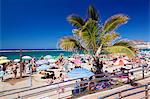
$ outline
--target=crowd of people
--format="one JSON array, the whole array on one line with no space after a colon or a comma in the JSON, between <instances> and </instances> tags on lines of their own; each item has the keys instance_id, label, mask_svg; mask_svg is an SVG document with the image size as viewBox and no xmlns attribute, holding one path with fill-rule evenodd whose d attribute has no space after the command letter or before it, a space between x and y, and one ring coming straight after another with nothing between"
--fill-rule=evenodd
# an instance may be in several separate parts
<instances>
[{"instance_id":1,"label":"crowd of people","mask_svg":"<svg viewBox=\"0 0 150 99\"><path fill-rule=\"evenodd\" d=\"M25 75L37 73L42 74L41 79L48 79L50 84L54 83L58 81L60 82L70 79L67 77L67 73L71 71L75 68L84 68L88 69L94 73L97 74L105 72L105 73L110 71L108 71L103 69L104 65L107 67L110 65L113 66L115 62L119 59L125 59L125 56L112 57L111 55L107 56L108 55L103 55L99 57L95 57L88 55L81 55L83 56L77 55L73 55L67 58L62 55L60 55L56 60L54 63L47 63L47 64L49 67L49 69L38 71L37 72L37 68L41 65L39 65L35 62L39 61L37 60L34 58L33 58L30 60L25 60L21 62L17 62L11 61L9 63L5 63L0 66L0 71L4 73L1 73L1 77L2 81L6 81L4 80L8 78L6 76L10 77L15 79L20 76L21 72L23 76ZM150 68L149 62L150 61L146 59L141 56L140 55L139 59L135 59L137 60L135 61L128 58L125 60L129 63L134 62L133 61L137 64L141 64L141 62L144 63L146 69L147 67L148 69L145 71L148 72L149 71L149 66ZM57 75L55 71L52 70L54 69L59 70L59 75ZM119 70L115 69L110 72L115 75L115 72ZM103 58L108 58L108 60L100 60ZM119 71L123 71L124 72L123 68L120 68ZM43 57L38 60L45 60ZM127 62L126 64L122 64L123 62L122 63L120 62L123 66L126 66ZM132 69L133 67L133 63L132 64ZM77 61L72 61L75 60ZM132 73L131 75L133 75Z\"/></svg>"}]
</instances>

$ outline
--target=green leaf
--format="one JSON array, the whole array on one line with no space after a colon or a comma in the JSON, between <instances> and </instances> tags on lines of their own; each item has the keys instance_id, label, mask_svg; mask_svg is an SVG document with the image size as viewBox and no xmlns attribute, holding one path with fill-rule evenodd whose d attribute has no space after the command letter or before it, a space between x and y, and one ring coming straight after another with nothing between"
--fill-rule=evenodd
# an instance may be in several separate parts
<instances>
[{"instance_id":1,"label":"green leaf","mask_svg":"<svg viewBox=\"0 0 150 99\"><path fill-rule=\"evenodd\" d=\"M59 44L60 48L62 48L64 50L68 51L72 51L85 50L87 51L80 43L79 41L72 37L62 37L64 38L60 39Z\"/></svg>"},{"instance_id":2,"label":"green leaf","mask_svg":"<svg viewBox=\"0 0 150 99\"><path fill-rule=\"evenodd\" d=\"M85 24L84 21L80 16L76 15L71 15L67 17L67 20L74 26L78 28L80 28Z\"/></svg>"},{"instance_id":3,"label":"green leaf","mask_svg":"<svg viewBox=\"0 0 150 99\"><path fill-rule=\"evenodd\" d=\"M135 57L135 53L133 51L126 47L122 46L110 46L112 47L107 47L105 50L110 53L114 54L118 53L127 55L130 59L131 58Z\"/></svg>"},{"instance_id":4,"label":"green leaf","mask_svg":"<svg viewBox=\"0 0 150 99\"><path fill-rule=\"evenodd\" d=\"M137 49L136 49L134 44L131 43L133 42L122 41L118 41L120 42L116 42L113 46L123 46L128 48L134 52L135 53L137 53Z\"/></svg>"},{"instance_id":5,"label":"green leaf","mask_svg":"<svg viewBox=\"0 0 150 99\"><path fill-rule=\"evenodd\" d=\"M88 18L92 19L93 20L98 21L99 19L99 15L97 10L91 5L90 5L88 9Z\"/></svg>"},{"instance_id":6,"label":"green leaf","mask_svg":"<svg viewBox=\"0 0 150 99\"><path fill-rule=\"evenodd\" d=\"M113 31L120 26L126 23L127 23L128 19L129 19L128 16L122 14L118 14L113 16L112 16L108 19L107 20L104 25L103 28L102 32L102 36L107 33Z\"/></svg>"},{"instance_id":7,"label":"green leaf","mask_svg":"<svg viewBox=\"0 0 150 99\"><path fill-rule=\"evenodd\" d=\"M80 32L80 36L82 40L86 43L86 47L90 49L92 48L94 50L98 49L97 48L97 42L99 29L98 25L95 20L89 19L84 26L83 26L81 31Z\"/></svg>"},{"instance_id":8,"label":"green leaf","mask_svg":"<svg viewBox=\"0 0 150 99\"><path fill-rule=\"evenodd\" d=\"M112 40L113 41L119 37L120 35L115 32L113 32L111 33L105 34L101 39L101 43L105 46L109 46L107 45L112 44Z\"/></svg>"}]
</instances>

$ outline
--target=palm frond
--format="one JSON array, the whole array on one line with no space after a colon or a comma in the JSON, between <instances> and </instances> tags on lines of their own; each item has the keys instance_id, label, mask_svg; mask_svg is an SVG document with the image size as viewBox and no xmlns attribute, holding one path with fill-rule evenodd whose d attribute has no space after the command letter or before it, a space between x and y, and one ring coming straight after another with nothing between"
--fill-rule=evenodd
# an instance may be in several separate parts
<instances>
[{"instance_id":1,"label":"palm frond","mask_svg":"<svg viewBox=\"0 0 150 99\"><path fill-rule=\"evenodd\" d=\"M76 15L71 15L67 17L67 20L74 26L78 28L80 28L86 23L84 21L80 16Z\"/></svg>"},{"instance_id":2,"label":"palm frond","mask_svg":"<svg viewBox=\"0 0 150 99\"><path fill-rule=\"evenodd\" d=\"M120 42L116 42L113 46L123 46L128 48L134 52L135 54L137 52L137 48L136 50L134 43L133 45L132 42L122 41L118 41Z\"/></svg>"},{"instance_id":3,"label":"palm frond","mask_svg":"<svg viewBox=\"0 0 150 99\"><path fill-rule=\"evenodd\" d=\"M102 34L103 35L109 32L113 31L120 26L126 23L127 23L128 19L129 19L128 16L122 14L118 14L113 16L109 18L108 18L103 27Z\"/></svg>"},{"instance_id":4,"label":"palm frond","mask_svg":"<svg viewBox=\"0 0 150 99\"><path fill-rule=\"evenodd\" d=\"M115 54L117 54L118 53L127 55L130 59L131 58L135 57L135 53L127 47L121 46L110 46L112 47L107 47L105 50L110 53Z\"/></svg>"},{"instance_id":5,"label":"palm frond","mask_svg":"<svg viewBox=\"0 0 150 99\"><path fill-rule=\"evenodd\" d=\"M113 45L116 46L124 46L129 47L130 45L130 43L128 42L122 41L118 41L120 42L117 42Z\"/></svg>"},{"instance_id":6,"label":"palm frond","mask_svg":"<svg viewBox=\"0 0 150 99\"><path fill-rule=\"evenodd\" d=\"M105 46L109 46L107 45L112 44L112 40L113 41L119 37L120 35L118 33L114 32L106 34L101 38L101 43Z\"/></svg>"},{"instance_id":7,"label":"palm frond","mask_svg":"<svg viewBox=\"0 0 150 99\"><path fill-rule=\"evenodd\" d=\"M83 27L80 33L80 35L81 39L85 42L88 48L93 48L94 51L97 47L97 43L96 45L97 41L96 43L97 39L99 30L99 28L95 20L89 19Z\"/></svg>"},{"instance_id":8,"label":"palm frond","mask_svg":"<svg viewBox=\"0 0 150 99\"><path fill-rule=\"evenodd\" d=\"M81 36L81 31L82 33L81 29L74 29L72 30L73 34L74 34L79 37Z\"/></svg>"},{"instance_id":9,"label":"palm frond","mask_svg":"<svg viewBox=\"0 0 150 99\"><path fill-rule=\"evenodd\" d=\"M64 49L62 50L71 51L84 50L86 50L80 43L79 41L72 37L62 37L64 38L60 39L59 44L60 48Z\"/></svg>"},{"instance_id":10,"label":"palm frond","mask_svg":"<svg viewBox=\"0 0 150 99\"><path fill-rule=\"evenodd\" d=\"M99 15L97 10L91 5L90 5L88 9L88 18L92 18L90 19L97 21L99 20Z\"/></svg>"}]
</instances>

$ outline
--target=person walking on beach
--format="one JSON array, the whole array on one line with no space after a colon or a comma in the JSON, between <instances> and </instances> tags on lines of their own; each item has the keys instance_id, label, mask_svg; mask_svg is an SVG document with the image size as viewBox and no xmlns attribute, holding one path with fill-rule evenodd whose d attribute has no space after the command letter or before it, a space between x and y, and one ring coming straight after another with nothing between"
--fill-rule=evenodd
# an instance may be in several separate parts
<instances>
[{"instance_id":1,"label":"person walking on beach","mask_svg":"<svg viewBox=\"0 0 150 99\"><path fill-rule=\"evenodd\" d=\"M4 74L5 76L7 64L5 63L4 62L2 70L4 71Z\"/></svg>"},{"instance_id":2,"label":"person walking on beach","mask_svg":"<svg viewBox=\"0 0 150 99\"><path fill-rule=\"evenodd\" d=\"M17 72L17 68L15 67L14 71L13 69L14 77L16 80Z\"/></svg>"},{"instance_id":3,"label":"person walking on beach","mask_svg":"<svg viewBox=\"0 0 150 99\"><path fill-rule=\"evenodd\" d=\"M26 63L23 63L22 66L22 70L25 75L26 72Z\"/></svg>"},{"instance_id":4,"label":"person walking on beach","mask_svg":"<svg viewBox=\"0 0 150 99\"><path fill-rule=\"evenodd\" d=\"M3 72L1 69L0 74L1 81L5 80L3 79L4 75L4 70Z\"/></svg>"}]
</instances>

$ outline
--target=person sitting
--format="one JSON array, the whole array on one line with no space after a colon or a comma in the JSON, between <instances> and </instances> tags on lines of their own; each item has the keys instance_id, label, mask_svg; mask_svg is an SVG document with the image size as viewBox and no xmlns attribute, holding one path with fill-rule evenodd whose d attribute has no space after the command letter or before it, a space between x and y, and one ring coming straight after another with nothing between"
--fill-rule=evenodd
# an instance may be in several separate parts
<instances>
[{"instance_id":1,"label":"person sitting","mask_svg":"<svg viewBox=\"0 0 150 99\"><path fill-rule=\"evenodd\" d=\"M79 68L76 64L75 67L75 68Z\"/></svg>"},{"instance_id":2,"label":"person sitting","mask_svg":"<svg viewBox=\"0 0 150 99\"><path fill-rule=\"evenodd\" d=\"M50 74L48 73L46 73L46 78L52 78Z\"/></svg>"},{"instance_id":3,"label":"person sitting","mask_svg":"<svg viewBox=\"0 0 150 99\"><path fill-rule=\"evenodd\" d=\"M13 71L14 75L15 80L17 75L17 70L16 67Z\"/></svg>"},{"instance_id":4,"label":"person sitting","mask_svg":"<svg viewBox=\"0 0 150 99\"><path fill-rule=\"evenodd\" d=\"M81 66L78 66L78 68L81 68Z\"/></svg>"},{"instance_id":5,"label":"person sitting","mask_svg":"<svg viewBox=\"0 0 150 99\"><path fill-rule=\"evenodd\" d=\"M79 94L79 84L77 80L74 86L74 89L72 90L72 94L75 95Z\"/></svg>"},{"instance_id":6,"label":"person sitting","mask_svg":"<svg viewBox=\"0 0 150 99\"><path fill-rule=\"evenodd\" d=\"M85 80L82 78L81 78L80 91L83 92L88 88L87 84L88 86L88 82L84 82L87 80Z\"/></svg>"},{"instance_id":7,"label":"person sitting","mask_svg":"<svg viewBox=\"0 0 150 99\"><path fill-rule=\"evenodd\" d=\"M133 72L131 72L130 74L129 72L128 79L128 83L132 84L134 79Z\"/></svg>"},{"instance_id":8,"label":"person sitting","mask_svg":"<svg viewBox=\"0 0 150 99\"><path fill-rule=\"evenodd\" d=\"M110 74L115 75L116 75L115 70L113 70L114 71Z\"/></svg>"},{"instance_id":9,"label":"person sitting","mask_svg":"<svg viewBox=\"0 0 150 99\"><path fill-rule=\"evenodd\" d=\"M59 77L61 82L65 81L64 80L64 76L61 72Z\"/></svg>"},{"instance_id":10,"label":"person sitting","mask_svg":"<svg viewBox=\"0 0 150 99\"><path fill-rule=\"evenodd\" d=\"M45 79L50 78L52 77L48 74L50 73L45 73L43 77L40 78Z\"/></svg>"},{"instance_id":11,"label":"person sitting","mask_svg":"<svg viewBox=\"0 0 150 99\"><path fill-rule=\"evenodd\" d=\"M93 82L89 82L88 90L90 91L94 91L95 89L95 83Z\"/></svg>"},{"instance_id":12,"label":"person sitting","mask_svg":"<svg viewBox=\"0 0 150 99\"><path fill-rule=\"evenodd\" d=\"M36 72L36 66L33 66L32 68L32 72Z\"/></svg>"},{"instance_id":13,"label":"person sitting","mask_svg":"<svg viewBox=\"0 0 150 99\"><path fill-rule=\"evenodd\" d=\"M51 75L52 79L54 79L55 75L53 71Z\"/></svg>"}]
</instances>

